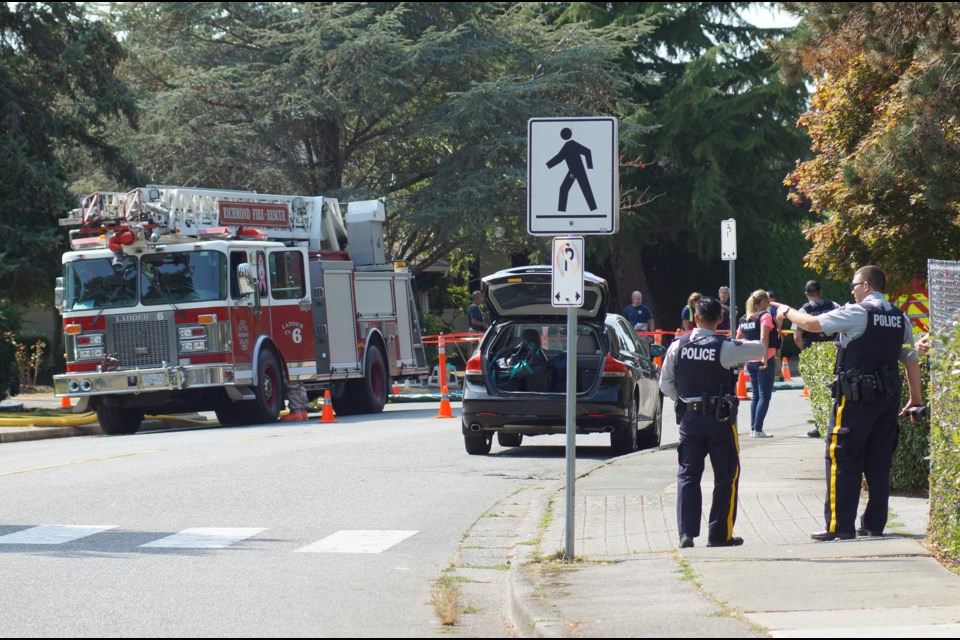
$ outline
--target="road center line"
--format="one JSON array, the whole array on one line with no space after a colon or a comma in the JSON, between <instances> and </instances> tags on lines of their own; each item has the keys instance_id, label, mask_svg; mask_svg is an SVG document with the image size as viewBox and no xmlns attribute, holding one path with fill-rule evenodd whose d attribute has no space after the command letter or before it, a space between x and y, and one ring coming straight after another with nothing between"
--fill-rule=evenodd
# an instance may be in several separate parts
<instances>
[{"instance_id":1,"label":"road center line","mask_svg":"<svg viewBox=\"0 0 960 640\"><path fill-rule=\"evenodd\" d=\"M118 459L128 457L159 453L159 450L147 450L143 451L120 454L116 455L85 459L43 466L4 472L0 472L0 477L45 470L83 464Z\"/></svg>"}]
</instances>

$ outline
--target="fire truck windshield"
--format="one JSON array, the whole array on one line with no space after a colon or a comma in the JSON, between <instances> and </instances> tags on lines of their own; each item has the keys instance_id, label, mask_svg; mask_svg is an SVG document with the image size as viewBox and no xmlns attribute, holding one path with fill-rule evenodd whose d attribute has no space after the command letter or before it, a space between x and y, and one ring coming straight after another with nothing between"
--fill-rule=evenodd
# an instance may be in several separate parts
<instances>
[{"instance_id":1,"label":"fire truck windshield","mask_svg":"<svg viewBox=\"0 0 960 640\"><path fill-rule=\"evenodd\" d=\"M201 250L151 254L142 257L140 270L141 302L145 305L175 304L199 301L225 300L226 288L226 255L215 251Z\"/></svg>"},{"instance_id":2,"label":"fire truck windshield","mask_svg":"<svg viewBox=\"0 0 960 640\"><path fill-rule=\"evenodd\" d=\"M137 277L136 258L124 256L122 266L115 269L110 258L78 260L67 263L66 268L64 307L66 311L134 306L137 302Z\"/></svg>"},{"instance_id":3,"label":"fire truck windshield","mask_svg":"<svg viewBox=\"0 0 960 640\"><path fill-rule=\"evenodd\" d=\"M112 258L77 260L66 263L64 311L73 311L137 306L138 300L144 305L159 305L220 300L226 299L227 283L226 256L216 251L197 250L156 253L142 256L139 261L134 256L123 256L121 265L114 267Z\"/></svg>"}]
</instances>

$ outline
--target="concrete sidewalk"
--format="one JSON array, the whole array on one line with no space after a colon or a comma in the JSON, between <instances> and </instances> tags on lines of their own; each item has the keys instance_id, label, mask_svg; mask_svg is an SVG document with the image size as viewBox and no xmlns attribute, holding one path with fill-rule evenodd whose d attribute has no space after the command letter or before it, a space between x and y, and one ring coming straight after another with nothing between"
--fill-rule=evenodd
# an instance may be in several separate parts
<instances>
[{"instance_id":1,"label":"concrete sidewalk","mask_svg":"<svg viewBox=\"0 0 960 640\"><path fill-rule=\"evenodd\" d=\"M926 531L928 503L924 498L893 497L887 537L817 543L808 534L823 528L824 444L808 436L809 403L792 391L775 394L765 429L776 437L764 441L741 437L741 497L735 533L746 539L743 547L706 548L705 531L713 480L708 465L703 481L705 505L703 531L694 548L679 550L676 517L676 446L616 458L578 478L576 490L575 564L541 561L564 549L565 497L562 483L556 483L530 511L522 528L527 544L516 545L511 570L511 603L514 621L521 634L554 637L702 636L809 637L960 637L960 578L941 566L921 544Z\"/></svg>"}]
</instances>

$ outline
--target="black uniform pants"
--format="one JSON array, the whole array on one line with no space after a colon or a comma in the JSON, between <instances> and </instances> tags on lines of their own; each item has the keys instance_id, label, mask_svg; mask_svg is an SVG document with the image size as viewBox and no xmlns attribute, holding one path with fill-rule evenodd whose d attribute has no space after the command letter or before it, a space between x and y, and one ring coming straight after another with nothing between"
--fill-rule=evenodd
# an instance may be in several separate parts
<instances>
[{"instance_id":1,"label":"black uniform pants","mask_svg":"<svg viewBox=\"0 0 960 640\"><path fill-rule=\"evenodd\" d=\"M714 476L714 489L708 527L708 541L721 542L731 539L736 517L740 469L739 450L736 425L729 423L721 423L712 418L695 415L688 411L681 421L679 429L680 443L678 449L679 470L678 475L678 527L680 535L696 537L700 534L702 503L701 480L705 465L705 458L709 454Z\"/></svg>"},{"instance_id":2,"label":"black uniform pants","mask_svg":"<svg viewBox=\"0 0 960 640\"><path fill-rule=\"evenodd\" d=\"M886 525L889 497L889 477L893 454L897 445L898 433L899 393L893 398L867 404L852 402L843 397L835 404L826 444L826 471L827 489L825 501L825 522L827 532L855 533L855 522L861 488L861 478L866 477L869 497L861 522L862 527L881 532Z\"/></svg>"}]
</instances>

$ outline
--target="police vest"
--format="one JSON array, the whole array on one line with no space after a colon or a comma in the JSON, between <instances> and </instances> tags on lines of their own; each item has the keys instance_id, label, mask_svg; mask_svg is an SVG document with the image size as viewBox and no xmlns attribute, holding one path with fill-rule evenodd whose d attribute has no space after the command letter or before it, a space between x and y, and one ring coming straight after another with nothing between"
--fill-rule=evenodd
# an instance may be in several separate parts
<instances>
[{"instance_id":1,"label":"police vest","mask_svg":"<svg viewBox=\"0 0 960 640\"><path fill-rule=\"evenodd\" d=\"M885 365L894 372L898 372L898 363L908 319L900 309L891 305L889 309L884 309L881 303L873 300L866 300L860 303L868 312L867 326L863 335L850 342L842 351L839 362L840 371L858 370L864 374L874 374Z\"/></svg>"},{"instance_id":2,"label":"police vest","mask_svg":"<svg viewBox=\"0 0 960 640\"><path fill-rule=\"evenodd\" d=\"M823 299L817 302L807 302L799 310L811 315L816 316L835 310L836 306L833 301ZM808 331L796 328L802 333L805 349L810 343L823 342L828 342L833 339L822 332L813 333Z\"/></svg>"},{"instance_id":3,"label":"police vest","mask_svg":"<svg viewBox=\"0 0 960 640\"><path fill-rule=\"evenodd\" d=\"M723 366L720 361L721 348L726 339L718 335L702 335L692 340L692 333L680 337L677 353L676 370L676 382L679 396L691 398L699 397L704 393L714 396L733 393L734 387L731 370Z\"/></svg>"},{"instance_id":4,"label":"police vest","mask_svg":"<svg viewBox=\"0 0 960 640\"><path fill-rule=\"evenodd\" d=\"M739 326L743 330L744 338L748 340L757 341L761 341L761 322L764 314L769 314L769 311L762 311L754 315L751 319L742 318ZM781 338L779 333L776 328L776 323L774 319L774 326L769 335L769 348L778 349L781 344Z\"/></svg>"}]
</instances>

